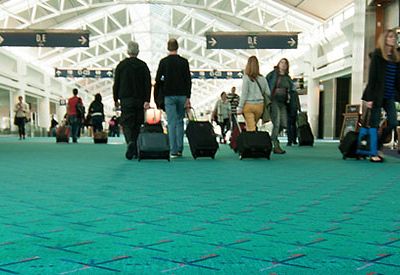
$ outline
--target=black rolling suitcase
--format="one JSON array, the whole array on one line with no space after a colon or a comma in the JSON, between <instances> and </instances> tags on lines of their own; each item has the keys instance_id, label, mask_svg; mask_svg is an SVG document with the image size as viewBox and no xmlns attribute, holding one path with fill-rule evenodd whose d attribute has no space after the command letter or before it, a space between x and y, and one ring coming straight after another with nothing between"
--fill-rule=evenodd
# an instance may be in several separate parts
<instances>
[{"instance_id":1,"label":"black rolling suitcase","mask_svg":"<svg viewBox=\"0 0 400 275\"><path fill-rule=\"evenodd\" d=\"M299 146L313 146L314 142L314 137L310 126L308 123L304 125L299 127L298 126L297 132L298 130L298 136Z\"/></svg>"},{"instance_id":2,"label":"black rolling suitcase","mask_svg":"<svg viewBox=\"0 0 400 275\"><path fill-rule=\"evenodd\" d=\"M359 159L363 157L356 153L358 142L358 138L359 134L357 132L353 131L349 131L340 142L339 146L338 147L339 149L342 154L343 159L350 158L354 158Z\"/></svg>"},{"instance_id":3,"label":"black rolling suitcase","mask_svg":"<svg viewBox=\"0 0 400 275\"><path fill-rule=\"evenodd\" d=\"M98 131L100 132L95 132L93 135L93 139L95 144L107 144L108 142L108 136L107 132L103 131Z\"/></svg>"},{"instance_id":4,"label":"black rolling suitcase","mask_svg":"<svg viewBox=\"0 0 400 275\"><path fill-rule=\"evenodd\" d=\"M216 135L213 129L212 124L208 121L204 121L190 120L186 128L186 136L187 136L191 152L194 159L198 157L210 157L214 159L219 146L216 140ZM193 112L194 119L195 117Z\"/></svg>"},{"instance_id":5,"label":"black rolling suitcase","mask_svg":"<svg viewBox=\"0 0 400 275\"><path fill-rule=\"evenodd\" d=\"M142 159L165 159L170 160L170 151L168 135L164 134L161 124L159 125L150 125L144 124L141 129L137 140L138 160L139 161Z\"/></svg>"},{"instance_id":6,"label":"black rolling suitcase","mask_svg":"<svg viewBox=\"0 0 400 275\"><path fill-rule=\"evenodd\" d=\"M242 132L237 139L237 149L239 153L240 159L247 158L259 158L263 157L269 159L270 159L270 155L272 150L272 144L270 136L268 132Z\"/></svg>"}]
</instances>

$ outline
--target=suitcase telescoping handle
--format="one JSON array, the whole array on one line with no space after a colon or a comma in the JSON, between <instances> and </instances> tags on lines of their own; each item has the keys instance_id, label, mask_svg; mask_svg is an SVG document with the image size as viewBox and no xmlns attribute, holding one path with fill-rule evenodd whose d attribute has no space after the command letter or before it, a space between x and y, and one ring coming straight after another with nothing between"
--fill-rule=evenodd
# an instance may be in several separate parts
<instances>
[{"instance_id":1,"label":"suitcase telescoping handle","mask_svg":"<svg viewBox=\"0 0 400 275\"><path fill-rule=\"evenodd\" d=\"M197 117L195 111L196 110L192 107L186 109L186 114L189 120L193 121L197 121Z\"/></svg>"},{"instance_id":2,"label":"suitcase telescoping handle","mask_svg":"<svg viewBox=\"0 0 400 275\"><path fill-rule=\"evenodd\" d=\"M235 117L236 126L238 127L239 133L242 133L242 130L238 121L238 117L235 113L234 117Z\"/></svg>"}]
</instances>

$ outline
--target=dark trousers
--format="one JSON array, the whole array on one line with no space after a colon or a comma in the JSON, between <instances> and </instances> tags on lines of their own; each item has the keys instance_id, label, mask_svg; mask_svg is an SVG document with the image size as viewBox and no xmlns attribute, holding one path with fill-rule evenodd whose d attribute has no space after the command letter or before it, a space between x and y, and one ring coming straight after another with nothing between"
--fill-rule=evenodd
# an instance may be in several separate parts
<instances>
[{"instance_id":1,"label":"dark trousers","mask_svg":"<svg viewBox=\"0 0 400 275\"><path fill-rule=\"evenodd\" d=\"M20 138L25 137L25 117L16 117L16 121L18 128L19 136Z\"/></svg>"},{"instance_id":2,"label":"dark trousers","mask_svg":"<svg viewBox=\"0 0 400 275\"><path fill-rule=\"evenodd\" d=\"M388 135L391 135L393 130L396 128L398 122L397 121L397 112L395 106L395 101L391 99L384 99L383 102L382 107L385 111L387 115L388 124L386 128L385 127L380 137L378 137L378 149L381 149L383 146L383 144ZM379 128L380 123L381 119L381 107L374 107L371 109L370 126L374 128Z\"/></svg>"},{"instance_id":3,"label":"dark trousers","mask_svg":"<svg viewBox=\"0 0 400 275\"><path fill-rule=\"evenodd\" d=\"M137 109L129 108L128 110L124 110L124 108L122 108L121 120L121 124L123 127L123 131L126 143L128 144L132 144L131 146L136 149L133 151L136 152L137 146L137 140L140 130L141 126L144 122L144 112L143 108L141 109Z\"/></svg>"},{"instance_id":4,"label":"dark trousers","mask_svg":"<svg viewBox=\"0 0 400 275\"><path fill-rule=\"evenodd\" d=\"M221 130L221 134L223 139L225 140L226 133L230 130L230 122L229 118L227 118L222 121L223 122L218 122L219 127L220 125Z\"/></svg>"},{"instance_id":5,"label":"dark trousers","mask_svg":"<svg viewBox=\"0 0 400 275\"><path fill-rule=\"evenodd\" d=\"M287 131L288 143L296 143L297 134L297 130L296 123L297 115L289 115L288 118L287 127Z\"/></svg>"},{"instance_id":6,"label":"dark trousers","mask_svg":"<svg viewBox=\"0 0 400 275\"><path fill-rule=\"evenodd\" d=\"M102 116L93 116L92 119L93 132L96 133L94 132L99 132L103 131L103 126L102 124L103 120Z\"/></svg>"}]
</instances>

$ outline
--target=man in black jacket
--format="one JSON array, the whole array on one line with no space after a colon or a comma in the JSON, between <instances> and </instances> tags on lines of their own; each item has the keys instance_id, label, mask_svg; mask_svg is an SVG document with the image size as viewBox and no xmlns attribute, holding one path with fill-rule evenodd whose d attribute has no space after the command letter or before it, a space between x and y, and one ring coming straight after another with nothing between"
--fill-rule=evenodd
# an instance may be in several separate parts
<instances>
[{"instance_id":1,"label":"man in black jacket","mask_svg":"<svg viewBox=\"0 0 400 275\"><path fill-rule=\"evenodd\" d=\"M168 47L169 55L160 61L156 77L156 85L162 92L164 98L165 110L167 115L168 125L168 131L170 146L171 157L173 158L182 156L183 146L183 138L184 134L183 125L183 121L185 114L185 108L190 108L191 84L191 77L188 60L182 57L177 54L178 47L178 43L176 39L173 38L168 41ZM159 108L160 107L158 102L156 102Z\"/></svg>"},{"instance_id":2,"label":"man in black jacket","mask_svg":"<svg viewBox=\"0 0 400 275\"><path fill-rule=\"evenodd\" d=\"M123 127L124 136L128 147L125 155L127 159L131 159L137 156L137 146L136 144L141 125L144 121L144 110L149 108L149 105L151 93L151 78L149 68L145 62L137 58L139 51L139 46L136 42L132 41L128 43L128 52L129 57L120 62L117 66L115 70L114 78L113 95L116 108L121 107L121 118L120 122Z\"/></svg>"}]
</instances>

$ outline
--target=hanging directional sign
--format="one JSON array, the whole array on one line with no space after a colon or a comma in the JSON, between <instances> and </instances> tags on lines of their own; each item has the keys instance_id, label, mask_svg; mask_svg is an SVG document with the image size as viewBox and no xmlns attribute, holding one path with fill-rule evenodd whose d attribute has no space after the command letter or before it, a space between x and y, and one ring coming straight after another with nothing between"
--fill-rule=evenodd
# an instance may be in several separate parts
<instances>
[{"instance_id":1,"label":"hanging directional sign","mask_svg":"<svg viewBox=\"0 0 400 275\"><path fill-rule=\"evenodd\" d=\"M75 30L30 30L8 29L0 29L0 46L15 46L38 47L89 47L89 31Z\"/></svg>"},{"instance_id":2,"label":"hanging directional sign","mask_svg":"<svg viewBox=\"0 0 400 275\"><path fill-rule=\"evenodd\" d=\"M298 42L298 33L292 32L211 32L206 34L207 49L296 49Z\"/></svg>"},{"instance_id":3,"label":"hanging directional sign","mask_svg":"<svg viewBox=\"0 0 400 275\"><path fill-rule=\"evenodd\" d=\"M211 71L197 70L192 70L191 73L192 79L241 79L243 76L243 71L237 71L239 70L233 71L223 71L215 70Z\"/></svg>"},{"instance_id":4,"label":"hanging directional sign","mask_svg":"<svg viewBox=\"0 0 400 275\"><path fill-rule=\"evenodd\" d=\"M55 77L60 77L69 78L67 77L76 78L82 77L89 78L113 78L113 69L111 68L83 68L79 69L65 68L55 68Z\"/></svg>"}]
</instances>

